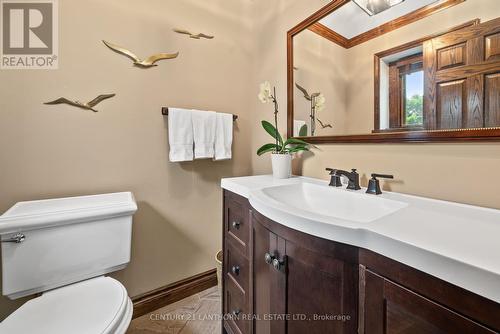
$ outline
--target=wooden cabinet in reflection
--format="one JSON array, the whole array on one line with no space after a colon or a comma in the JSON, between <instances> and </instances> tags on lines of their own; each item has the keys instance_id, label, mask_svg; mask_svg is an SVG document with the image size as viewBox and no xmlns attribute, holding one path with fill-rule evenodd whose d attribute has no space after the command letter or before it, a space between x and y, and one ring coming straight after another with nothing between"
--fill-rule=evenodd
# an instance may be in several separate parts
<instances>
[{"instance_id":1,"label":"wooden cabinet in reflection","mask_svg":"<svg viewBox=\"0 0 500 334\"><path fill-rule=\"evenodd\" d=\"M500 18L494 20L452 32L424 42L423 47L424 81L424 115L425 129L448 129L494 127L500 126Z\"/></svg>"}]
</instances>

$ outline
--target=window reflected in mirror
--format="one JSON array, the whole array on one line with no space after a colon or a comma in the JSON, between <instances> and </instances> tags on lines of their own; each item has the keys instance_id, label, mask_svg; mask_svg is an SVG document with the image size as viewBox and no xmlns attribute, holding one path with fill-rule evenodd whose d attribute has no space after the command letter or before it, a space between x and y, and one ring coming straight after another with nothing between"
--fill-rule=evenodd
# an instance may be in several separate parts
<instances>
[{"instance_id":1,"label":"window reflected in mirror","mask_svg":"<svg viewBox=\"0 0 500 334\"><path fill-rule=\"evenodd\" d=\"M381 68L379 80L381 101L379 106L380 114L380 130L422 130L424 125L423 118L424 75L423 66L423 59L421 48L415 48L409 52L407 50L380 59L380 68ZM385 100L389 103L381 102ZM414 53L409 56L408 53Z\"/></svg>"},{"instance_id":2,"label":"window reflected in mirror","mask_svg":"<svg viewBox=\"0 0 500 334\"><path fill-rule=\"evenodd\" d=\"M402 93L403 97L403 127L414 126L423 126L423 70L421 69L414 72L405 74L402 79L403 85Z\"/></svg>"}]
</instances>

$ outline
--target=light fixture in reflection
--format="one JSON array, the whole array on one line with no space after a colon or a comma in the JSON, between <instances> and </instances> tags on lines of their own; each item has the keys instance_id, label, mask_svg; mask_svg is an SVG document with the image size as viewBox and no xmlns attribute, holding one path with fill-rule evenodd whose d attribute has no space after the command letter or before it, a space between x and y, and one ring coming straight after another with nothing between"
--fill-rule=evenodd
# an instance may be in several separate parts
<instances>
[{"instance_id":1,"label":"light fixture in reflection","mask_svg":"<svg viewBox=\"0 0 500 334\"><path fill-rule=\"evenodd\" d=\"M355 3L362 9L370 16L372 16L380 13L396 5L401 3L406 0L353 0L354 4Z\"/></svg>"}]
</instances>

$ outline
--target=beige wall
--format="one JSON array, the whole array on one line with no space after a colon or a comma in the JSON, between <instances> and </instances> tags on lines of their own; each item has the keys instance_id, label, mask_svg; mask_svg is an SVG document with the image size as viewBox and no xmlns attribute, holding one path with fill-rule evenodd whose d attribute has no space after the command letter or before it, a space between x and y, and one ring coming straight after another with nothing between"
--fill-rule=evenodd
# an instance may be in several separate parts
<instances>
[{"instance_id":1,"label":"beige wall","mask_svg":"<svg viewBox=\"0 0 500 334\"><path fill-rule=\"evenodd\" d=\"M498 193L500 182L497 174L500 169L500 144L472 143L468 144L401 144L383 145L379 144L365 145L321 145L314 155L295 162L296 171L304 175L328 179L324 167L351 168L358 168L363 176L362 181L366 185L368 173L377 172L393 173L397 176L394 182L384 184L384 188L400 192L496 208L500 208L500 197ZM257 68L256 77L258 81L266 79L277 85L279 100L286 101L286 31L330 1L321 1L281 0L267 5L268 15L262 18L259 24L260 30L271 37L262 41L259 46L260 64ZM469 0L451 9L453 13L445 17L440 14L436 14L419 23L419 29L428 24L442 22L448 26L470 19L471 13L483 13L485 20L499 13L492 9L498 6L498 0ZM255 174L270 172L269 156L253 157L253 170ZM360 91L357 101L361 101L373 91L373 79L369 78L368 82L358 84L354 87ZM269 106L256 103L256 117L269 119L272 115ZM266 134L262 131L256 131L254 135L253 148L257 147L266 140ZM282 106L279 125L283 133L286 128L286 108ZM380 51L393 45L390 41L385 45L380 44ZM360 47L374 51L369 43ZM373 66L372 58L370 57L366 66ZM413 40L419 36L408 36L408 40ZM379 40L385 40L383 35ZM365 66L360 63L356 66ZM364 108L364 103L359 108Z\"/></svg>"},{"instance_id":2,"label":"beige wall","mask_svg":"<svg viewBox=\"0 0 500 334\"><path fill-rule=\"evenodd\" d=\"M304 30L294 37L294 66L298 69L294 70L294 82L306 88L309 94L319 92L323 94L326 100L324 110L317 111L317 116L322 122L332 124L333 128L322 128L317 121L315 135L337 135L346 134L348 73L349 69L346 50L342 47L309 30ZM294 118L306 121L309 136L311 131L310 120L311 103L305 99L301 91L294 86Z\"/></svg>"},{"instance_id":3,"label":"beige wall","mask_svg":"<svg viewBox=\"0 0 500 334\"><path fill-rule=\"evenodd\" d=\"M139 294L215 267L214 254L221 246L221 193L219 185L221 177L250 174L252 153L247 145L253 125L250 121L251 110L248 106L255 90L250 81L253 49L251 14L254 6L251 2L218 0L198 1L151 0L146 2L126 0L59 0L60 24L60 69L52 71L0 71L0 212L4 211L17 201L128 190L133 191L139 204L133 227L132 261L126 269L114 275L125 284L131 296ZM160 106L194 107L238 114L232 160L224 162L201 161L180 163L168 163L167 121L160 113ZM144 56L159 52L180 51L179 59L162 61L158 67L145 70L134 68L128 59L112 52L101 43L103 39L125 46ZM99 113L86 112L66 106L46 106L41 103L61 96L84 100L90 99L101 93L117 93L116 97L98 105ZM214 40L196 40L171 32L174 27L215 34ZM0 298L0 315L1 319L21 303Z\"/></svg>"}]
</instances>

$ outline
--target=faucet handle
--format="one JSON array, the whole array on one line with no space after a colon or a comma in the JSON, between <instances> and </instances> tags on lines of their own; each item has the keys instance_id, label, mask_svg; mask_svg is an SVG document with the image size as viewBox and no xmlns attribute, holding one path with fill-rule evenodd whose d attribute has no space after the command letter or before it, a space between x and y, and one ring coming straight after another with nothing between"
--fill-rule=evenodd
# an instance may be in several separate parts
<instances>
[{"instance_id":1,"label":"faucet handle","mask_svg":"<svg viewBox=\"0 0 500 334\"><path fill-rule=\"evenodd\" d=\"M341 177L335 173L338 171L335 169L330 168L326 168L326 172L327 171L331 172L329 174L331 177L331 179L329 185L330 186L338 187L342 186Z\"/></svg>"},{"instance_id":2,"label":"faucet handle","mask_svg":"<svg viewBox=\"0 0 500 334\"><path fill-rule=\"evenodd\" d=\"M372 173L369 182L366 192L366 193L371 194L379 195L383 193L382 192L380 188L380 184L378 179L376 178L382 178L393 179L394 177L393 175L383 174Z\"/></svg>"},{"instance_id":3,"label":"faucet handle","mask_svg":"<svg viewBox=\"0 0 500 334\"><path fill-rule=\"evenodd\" d=\"M377 178L383 178L390 179L394 179L394 176L393 175L385 174L372 173L371 176L371 177L376 179Z\"/></svg>"}]
</instances>

